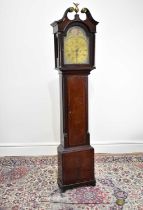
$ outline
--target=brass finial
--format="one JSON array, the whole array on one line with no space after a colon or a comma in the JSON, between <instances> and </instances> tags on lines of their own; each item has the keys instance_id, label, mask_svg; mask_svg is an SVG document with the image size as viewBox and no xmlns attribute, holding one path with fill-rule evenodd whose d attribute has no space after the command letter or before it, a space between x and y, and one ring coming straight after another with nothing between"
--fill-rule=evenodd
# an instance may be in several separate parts
<instances>
[{"instance_id":1,"label":"brass finial","mask_svg":"<svg viewBox=\"0 0 143 210\"><path fill-rule=\"evenodd\" d=\"M73 1L73 3L75 6L74 10L77 14L79 11L79 7L78 9L79 3L74 3Z\"/></svg>"}]
</instances>

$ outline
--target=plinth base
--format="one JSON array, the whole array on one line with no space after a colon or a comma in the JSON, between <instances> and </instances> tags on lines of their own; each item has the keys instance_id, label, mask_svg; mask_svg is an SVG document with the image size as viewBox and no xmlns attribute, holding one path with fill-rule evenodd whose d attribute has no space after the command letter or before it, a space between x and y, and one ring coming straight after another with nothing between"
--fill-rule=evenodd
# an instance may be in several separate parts
<instances>
[{"instance_id":1,"label":"plinth base","mask_svg":"<svg viewBox=\"0 0 143 210\"><path fill-rule=\"evenodd\" d=\"M64 185L59 181L61 180L57 180L58 185L61 191L61 192L65 192L66 190L75 188L79 187L88 186L95 186L96 184L96 180L93 180L85 182L77 183L68 185Z\"/></svg>"},{"instance_id":2,"label":"plinth base","mask_svg":"<svg viewBox=\"0 0 143 210\"><path fill-rule=\"evenodd\" d=\"M94 176L94 148L89 145L75 147L67 148L63 148L61 144L58 148L58 184L62 192L63 192L68 189L81 186L88 186L90 185L95 186L96 182Z\"/></svg>"}]
</instances>

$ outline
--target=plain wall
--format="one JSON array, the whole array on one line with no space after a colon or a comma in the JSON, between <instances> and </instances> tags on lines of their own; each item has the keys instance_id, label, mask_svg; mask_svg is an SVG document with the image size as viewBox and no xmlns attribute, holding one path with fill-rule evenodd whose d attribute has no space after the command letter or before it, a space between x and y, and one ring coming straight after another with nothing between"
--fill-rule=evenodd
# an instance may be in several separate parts
<instances>
[{"instance_id":1,"label":"plain wall","mask_svg":"<svg viewBox=\"0 0 143 210\"><path fill-rule=\"evenodd\" d=\"M50 25L52 22L61 18L65 10L72 5L72 1L52 0L54 1L40 0L1 0L0 3L0 146L54 144L58 144L60 135L59 106L59 86L58 73L54 68L54 48L52 28ZM143 0L108 0L84 1L80 0L80 8L86 7L90 10L93 17L98 21L96 39L96 70L92 71L89 77L89 129L92 143L118 143L123 142L134 143L136 142L143 143L143 42Z\"/></svg>"}]
</instances>

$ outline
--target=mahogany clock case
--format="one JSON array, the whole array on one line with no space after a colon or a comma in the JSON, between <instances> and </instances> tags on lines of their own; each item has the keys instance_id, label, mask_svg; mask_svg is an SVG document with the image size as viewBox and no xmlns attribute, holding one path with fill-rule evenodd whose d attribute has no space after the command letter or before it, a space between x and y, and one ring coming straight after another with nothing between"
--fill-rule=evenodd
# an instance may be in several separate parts
<instances>
[{"instance_id":1,"label":"mahogany clock case","mask_svg":"<svg viewBox=\"0 0 143 210\"><path fill-rule=\"evenodd\" d=\"M60 110L61 120L61 143L58 149L58 183L63 192L66 189L71 188L76 186L91 185L95 185L94 172L94 149L90 145L90 136L88 130L88 73L83 73L81 70L80 74L75 71L74 70L74 74L68 73L69 74L64 73L60 74L61 107L60 105L61 111Z\"/></svg>"},{"instance_id":2,"label":"mahogany clock case","mask_svg":"<svg viewBox=\"0 0 143 210\"><path fill-rule=\"evenodd\" d=\"M93 19L87 7L81 10L86 14L86 20L81 20L76 12L74 20L69 20L66 13L73 11L73 8L68 8L65 12L63 18L59 20L52 23L54 36L55 56L55 68L59 70L60 92L60 144L57 150L58 152L58 184L61 190L64 191L67 189L79 186L90 185L95 185L96 181L94 175L94 148L90 144L90 137L88 129L88 76L92 70L96 67L94 66L95 60L95 41L96 25L99 23ZM85 32L88 37L89 41L89 60L88 64L64 64L64 38L70 28L75 26L81 27Z\"/></svg>"}]
</instances>

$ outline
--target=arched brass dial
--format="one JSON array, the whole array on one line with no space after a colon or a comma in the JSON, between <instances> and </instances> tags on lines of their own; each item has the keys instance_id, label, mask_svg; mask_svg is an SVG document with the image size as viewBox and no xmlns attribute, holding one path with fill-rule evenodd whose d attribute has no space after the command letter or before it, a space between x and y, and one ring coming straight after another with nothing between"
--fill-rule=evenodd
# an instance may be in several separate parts
<instances>
[{"instance_id":1,"label":"arched brass dial","mask_svg":"<svg viewBox=\"0 0 143 210\"><path fill-rule=\"evenodd\" d=\"M65 38L64 39L64 64L88 64L89 62L89 40L85 32L82 28L78 26L74 26L69 29Z\"/></svg>"}]
</instances>

